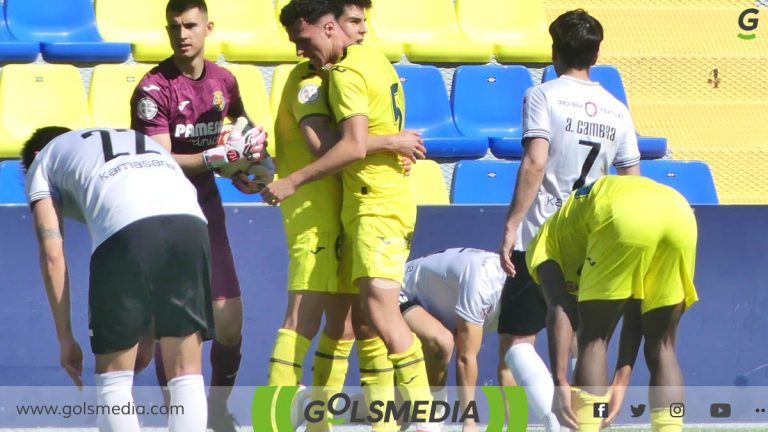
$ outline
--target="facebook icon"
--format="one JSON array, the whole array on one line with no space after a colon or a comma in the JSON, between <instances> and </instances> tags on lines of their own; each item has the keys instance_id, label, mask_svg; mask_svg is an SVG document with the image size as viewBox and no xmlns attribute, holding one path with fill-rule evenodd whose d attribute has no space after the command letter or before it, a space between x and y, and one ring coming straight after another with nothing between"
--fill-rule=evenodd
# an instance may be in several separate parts
<instances>
[{"instance_id":1,"label":"facebook icon","mask_svg":"<svg viewBox=\"0 0 768 432\"><path fill-rule=\"evenodd\" d=\"M608 415L608 403L602 402L598 403L594 403L593 406L593 417L596 418L606 418Z\"/></svg>"}]
</instances>

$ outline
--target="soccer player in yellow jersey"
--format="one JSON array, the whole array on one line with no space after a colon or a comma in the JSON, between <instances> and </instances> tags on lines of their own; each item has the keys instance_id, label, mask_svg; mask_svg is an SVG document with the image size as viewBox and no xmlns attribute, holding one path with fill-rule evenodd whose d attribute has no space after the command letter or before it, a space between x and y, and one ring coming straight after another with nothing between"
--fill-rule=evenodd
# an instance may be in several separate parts
<instances>
[{"instance_id":1,"label":"soccer player in yellow jersey","mask_svg":"<svg viewBox=\"0 0 768 432\"><path fill-rule=\"evenodd\" d=\"M347 249L351 257L351 267L341 275L360 289L362 307L369 324L384 342L395 369L396 382L403 386L408 399L431 401L420 344L399 313L398 296L416 217L416 206L405 176L401 157L391 153L366 153L368 135L384 135L400 132L404 121L404 100L398 76L384 55L363 45L358 45L341 31L333 13L334 7L325 0L294 0L281 12L281 22L296 45L298 54L307 58L317 67L331 65L329 75L329 100L332 113L340 128L341 140L316 161L268 186L262 193L266 203L276 204L292 195L302 185L341 170L343 192L341 218L344 234L341 247ZM434 430L432 425L416 425L423 430Z\"/></svg>"},{"instance_id":2,"label":"soccer player in yellow jersey","mask_svg":"<svg viewBox=\"0 0 768 432\"><path fill-rule=\"evenodd\" d=\"M581 431L596 431L610 423L617 414L624 397L641 339L645 338L644 353L650 373L650 398L652 430L660 432L678 432L682 430L682 418L670 416L669 405L683 400L683 378L675 351L676 333L680 317L698 298L693 282L697 234L695 217L686 199L673 189L640 176L603 176L594 183L576 190L556 213L547 220L531 242L527 251L527 264L535 281L541 285L549 306L547 320L551 364L557 387L553 409L563 426ZM609 387L606 350L613 331L622 313L624 318L615 377ZM577 315L579 355L573 377L574 387L567 383L567 357ZM605 403L606 420L593 416L598 403Z\"/></svg>"},{"instance_id":3,"label":"soccer player in yellow jersey","mask_svg":"<svg viewBox=\"0 0 768 432\"><path fill-rule=\"evenodd\" d=\"M340 390L343 385L347 367L347 358L354 340L346 318L350 303L359 299L350 283L337 285L337 268L336 241L340 233L341 182L338 176L329 176L307 185L281 204L290 257L288 281L289 300L283 325L278 333L270 364L269 385L296 385L302 374L302 363L312 339L319 329L322 312L326 313L326 327L320 336L313 364L313 386ZM327 106L327 74L305 61L296 66L287 78L276 120L276 139L279 155L278 176L285 177L313 161L339 140L339 135ZM392 382L392 364L386 364L386 349L376 335L362 326L356 326L354 334L360 338L358 352L360 358L362 379L367 384L377 384L376 378L383 382ZM384 151L395 152L411 159L423 158L425 149L417 131L404 130L394 135L369 136L367 150L372 153ZM356 42L361 42L367 30L365 23L365 9L372 7L370 0L339 0L336 15L340 27L347 36ZM309 424L310 429L324 430L327 424ZM386 374L370 372L377 369L387 369ZM383 359L371 356L383 350Z\"/></svg>"}]
</instances>

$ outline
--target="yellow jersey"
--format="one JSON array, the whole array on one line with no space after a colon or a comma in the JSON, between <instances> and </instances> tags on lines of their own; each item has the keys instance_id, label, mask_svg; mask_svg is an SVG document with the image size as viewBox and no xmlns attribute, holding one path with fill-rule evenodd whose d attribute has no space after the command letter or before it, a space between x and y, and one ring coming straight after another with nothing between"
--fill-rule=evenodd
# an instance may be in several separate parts
<instances>
[{"instance_id":1,"label":"yellow jersey","mask_svg":"<svg viewBox=\"0 0 768 432\"><path fill-rule=\"evenodd\" d=\"M596 254L596 249L607 249L619 242L638 245L651 244L658 240L660 231L666 229L668 223L675 223L677 219L670 219L671 213L690 213L690 207L682 196L673 189L641 176L609 176L601 176L597 181L574 191L560 209L546 221L528 247L526 261L531 275L538 284L537 266L548 260L553 260L559 264L568 283L578 284L588 253ZM593 233L606 232L625 236L621 238L591 238ZM605 229L609 225L618 227L614 229ZM618 261L622 257L613 257Z\"/></svg>"},{"instance_id":2,"label":"yellow jersey","mask_svg":"<svg viewBox=\"0 0 768 432\"><path fill-rule=\"evenodd\" d=\"M398 75L385 56L377 50L363 45L352 45L346 48L340 61L329 70L329 101L333 116L338 123L355 116L368 116L368 135L382 135L397 134L402 130L405 119L405 107L403 91ZM363 160L354 163L344 169L342 175L344 190L344 206L353 205L362 201L375 201L402 200L405 193L412 200L401 161L399 156L390 152L368 154Z\"/></svg>"},{"instance_id":3,"label":"yellow jersey","mask_svg":"<svg viewBox=\"0 0 768 432\"><path fill-rule=\"evenodd\" d=\"M311 68L309 61L302 61L292 70L287 79L282 95L275 122L275 137L277 152L280 156L276 165L277 175L282 178L304 167L317 159L310 151L305 141L299 125L303 119L315 115L331 117L327 103L327 82L319 72ZM285 227L287 233L297 233L309 230L326 231L339 229L340 223L339 217L341 205L341 182L338 175L330 175L302 186L289 198L281 202L280 206Z\"/></svg>"}]
</instances>

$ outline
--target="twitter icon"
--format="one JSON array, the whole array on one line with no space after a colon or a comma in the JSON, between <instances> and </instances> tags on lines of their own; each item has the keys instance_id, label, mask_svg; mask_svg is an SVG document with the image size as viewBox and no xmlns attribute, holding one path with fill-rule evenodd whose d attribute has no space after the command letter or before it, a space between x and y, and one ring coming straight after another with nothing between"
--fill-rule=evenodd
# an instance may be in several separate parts
<instances>
[{"instance_id":1,"label":"twitter icon","mask_svg":"<svg viewBox=\"0 0 768 432\"><path fill-rule=\"evenodd\" d=\"M639 417L643 415L645 411L646 405L644 404L639 404L638 406L632 405L630 405L631 415L633 417Z\"/></svg>"}]
</instances>

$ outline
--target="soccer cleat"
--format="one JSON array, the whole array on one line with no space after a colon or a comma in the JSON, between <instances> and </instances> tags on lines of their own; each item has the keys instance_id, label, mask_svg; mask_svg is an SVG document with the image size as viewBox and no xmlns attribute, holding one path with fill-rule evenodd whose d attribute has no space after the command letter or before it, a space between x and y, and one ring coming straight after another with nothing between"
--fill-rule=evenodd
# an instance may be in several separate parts
<instances>
[{"instance_id":1,"label":"soccer cleat","mask_svg":"<svg viewBox=\"0 0 768 432\"><path fill-rule=\"evenodd\" d=\"M305 385L300 385L292 401L290 417L292 426L294 430L298 431L301 425L303 425L306 421L303 412L306 401L310 399L310 391Z\"/></svg>"},{"instance_id":2,"label":"soccer cleat","mask_svg":"<svg viewBox=\"0 0 768 432\"><path fill-rule=\"evenodd\" d=\"M208 402L208 428L213 430L215 432L238 432L239 424L231 413L226 409L226 403L223 403L209 399Z\"/></svg>"}]
</instances>

